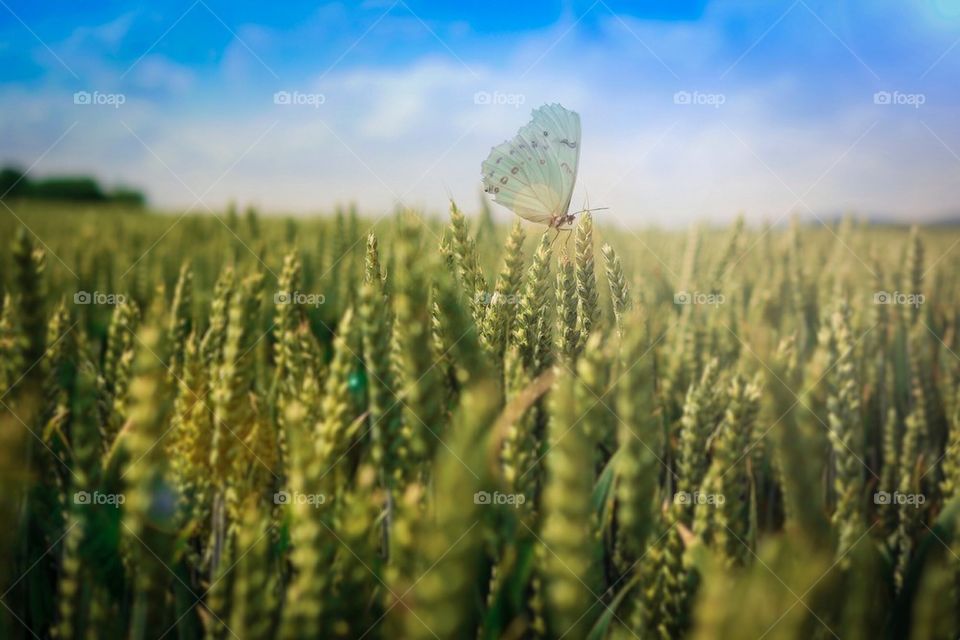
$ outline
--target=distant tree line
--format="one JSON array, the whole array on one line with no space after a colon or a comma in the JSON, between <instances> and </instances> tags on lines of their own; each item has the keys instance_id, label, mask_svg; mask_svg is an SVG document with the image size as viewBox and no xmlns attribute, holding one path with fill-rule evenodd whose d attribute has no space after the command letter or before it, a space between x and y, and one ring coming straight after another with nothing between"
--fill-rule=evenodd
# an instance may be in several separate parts
<instances>
[{"instance_id":1,"label":"distant tree line","mask_svg":"<svg viewBox=\"0 0 960 640\"><path fill-rule=\"evenodd\" d=\"M102 187L94 178L86 176L55 176L39 179L32 179L16 168L0 168L0 199L26 199L72 201L90 203L112 203L135 207L144 207L147 198L141 191L123 187L108 190Z\"/></svg>"}]
</instances>

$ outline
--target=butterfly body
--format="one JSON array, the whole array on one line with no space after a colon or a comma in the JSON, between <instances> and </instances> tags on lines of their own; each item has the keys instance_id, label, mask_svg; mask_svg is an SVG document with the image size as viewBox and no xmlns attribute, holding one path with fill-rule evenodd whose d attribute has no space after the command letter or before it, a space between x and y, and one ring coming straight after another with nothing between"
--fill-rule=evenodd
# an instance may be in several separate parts
<instances>
[{"instance_id":1,"label":"butterfly body","mask_svg":"<svg viewBox=\"0 0 960 640\"><path fill-rule=\"evenodd\" d=\"M555 103L533 110L531 121L519 130L515 137L493 148L482 166L484 189L497 203L507 207L523 218L558 229L571 225L576 217L569 210L579 162L581 132L579 115Z\"/></svg>"},{"instance_id":2,"label":"butterfly body","mask_svg":"<svg viewBox=\"0 0 960 640\"><path fill-rule=\"evenodd\" d=\"M548 227L558 229L567 228L573 225L577 215L569 213L567 214L555 216L550 219L548 223Z\"/></svg>"}]
</instances>

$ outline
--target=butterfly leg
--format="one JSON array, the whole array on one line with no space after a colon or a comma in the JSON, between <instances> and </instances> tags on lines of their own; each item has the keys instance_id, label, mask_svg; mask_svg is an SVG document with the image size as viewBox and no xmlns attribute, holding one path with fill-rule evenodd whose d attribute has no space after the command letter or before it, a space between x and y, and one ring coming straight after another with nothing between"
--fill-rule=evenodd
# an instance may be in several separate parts
<instances>
[{"instance_id":1,"label":"butterfly leg","mask_svg":"<svg viewBox=\"0 0 960 640\"><path fill-rule=\"evenodd\" d=\"M556 227L556 233L552 241L551 242L550 247L552 248L558 238L560 233L560 229Z\"/></svg>"}]
</instances>

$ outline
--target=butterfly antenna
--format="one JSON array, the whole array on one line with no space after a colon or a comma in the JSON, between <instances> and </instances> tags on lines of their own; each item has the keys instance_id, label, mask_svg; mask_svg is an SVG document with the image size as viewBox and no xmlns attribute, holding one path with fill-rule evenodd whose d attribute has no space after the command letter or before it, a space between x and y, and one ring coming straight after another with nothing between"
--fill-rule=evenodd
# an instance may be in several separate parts
<instances>
[{"instance_id":1,"label":"butterfly antenna","mask_svg":"<svg viewBox=\"0 0 960 640\"><path fill-rule=\"evenodd\" d=\"M560 229L558 228L557 227L555 235L552 241L551 240L550 248L552 249L553 246L558 238L560 233Z\"/></svg>"},{"instance_id":2,"label":"butterfly antenna","mask_svg":"<svg viewBox=\"0 0 960 640\"><path fill-rule=\"evenodd\" d=\"M577 215L588 211L591 212L603 210L609 210L609 207L598 207L596 208L586 208L579 211L575 212L571 215Z\"/></svg>"}]
</instances>

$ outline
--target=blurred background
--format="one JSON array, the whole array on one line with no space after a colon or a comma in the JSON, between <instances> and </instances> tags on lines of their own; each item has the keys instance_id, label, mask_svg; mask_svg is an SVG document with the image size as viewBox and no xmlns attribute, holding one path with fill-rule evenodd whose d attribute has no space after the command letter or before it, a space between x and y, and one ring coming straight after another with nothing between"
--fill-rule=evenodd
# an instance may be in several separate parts
<instances>
[{"instance_id":1,"label":"blurred background","mask_svg":"<svg viewBox=\"0 0 960 640\"><path fill-rule=\"evenodd\" d=\"M581 114L584 139L575 205L609 206L608 222L672 227L696 220L726 221L743 212L748 221L782 221L792 214L826 221L848 212L874 220L909 222L951 221L960 217L960 86L960 0L638 1L488 2L457 4L411 0L328 3L296 2L255 3L206 0L77 3L0 0L0 165L0 193L15 197L140 201L162 210L221 210L231 200L269 213L307 214L354 202L362 213L378 216L400 204L442 214L450 195L470 211L480 202L479 166L492 146L512 136L539 104L556 101ZM494 205L501 219L512 215Z\"/></svg>"}]
</instances>

